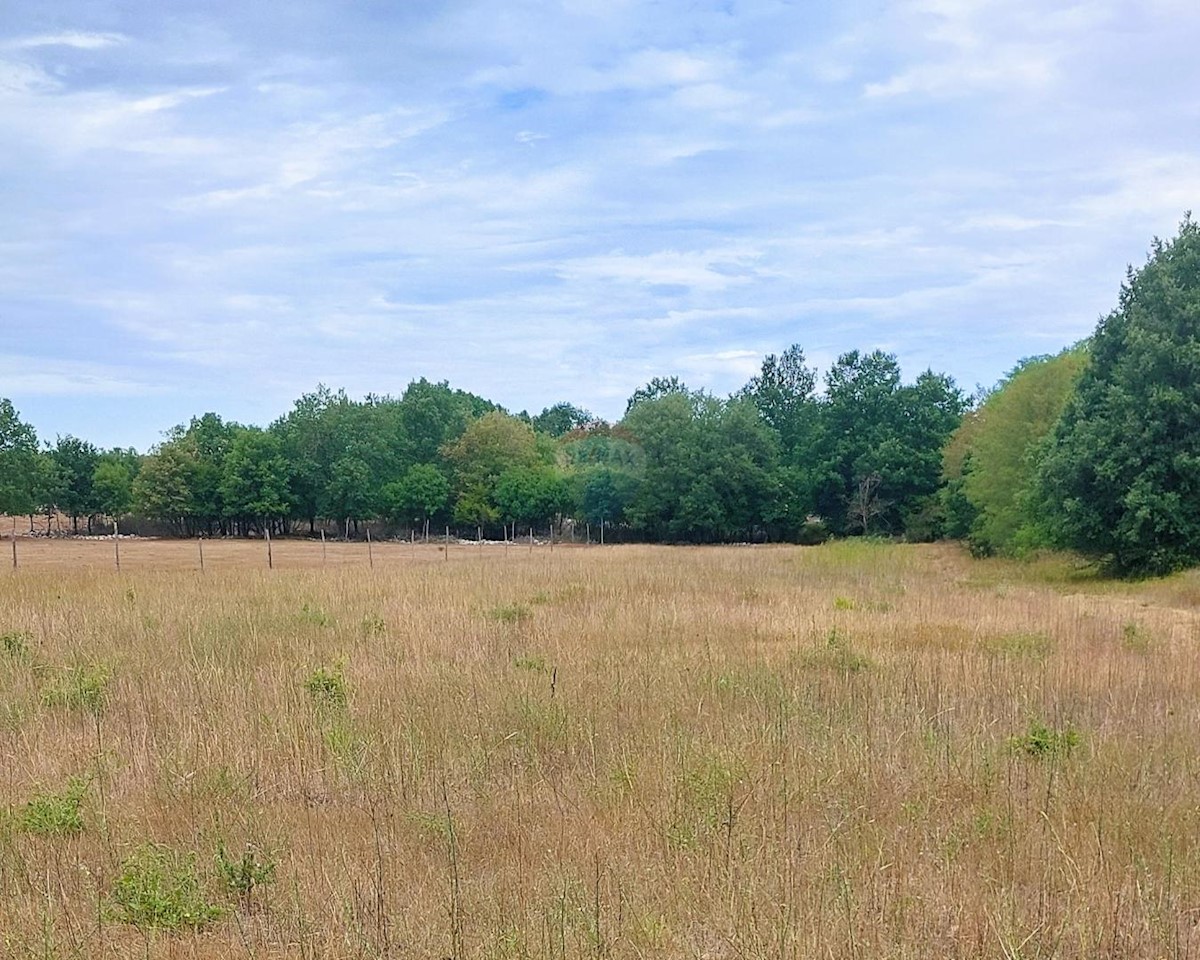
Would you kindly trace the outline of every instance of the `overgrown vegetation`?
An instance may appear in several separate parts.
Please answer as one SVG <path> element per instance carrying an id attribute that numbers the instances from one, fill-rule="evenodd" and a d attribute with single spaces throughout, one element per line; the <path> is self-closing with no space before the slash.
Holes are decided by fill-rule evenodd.
<path id="1" fill-rule="evenodd" d="M 62 791 L 39 793 L 27 802 L 15 817 L 16 826 L 22 831 L 39 836 L 53 836 L 76 833 L 85 829 L 81 809 L 89 785 L 86 779 L 72 778 Z"/>
<path id="2" fill-rule="evenodd" d="M 579 549 L 418 551 L 378 548 L 374 573 L 321 561 L 314 544 L 308 569 L 238 570 L 236 556 L 261 566 L 260 545 L 235 543 L 203 575 L 180 562 L 195 545 L 168 541 L 140 545 L 148 561 L 113 571 L 71 567 L 78 544 L 39 543 L 48 560 L 0 577 L 0 604 L 13 625 L 37 624 L 30 661 L 0 657 L 0 699 L 19 713 L 0 727 L 0 756 L 13 758 L 0 782 L 0 953 L 21 957 L 259 956 L 604 957 L 674 956 L 835 957 L 990 955 L 1000 920 L 1027 957 L 1173 956 L 1200 893 L 1200 862 L 1194 854 L 1200 787 L 1187 773 L 1194 753 L 1196 575 L 1139 584 L 1079 578 L 1067 558 L 973 560 L 958 548 L 854 538 L 813 549 Z M 113 669 L 102 712 L 42 705 L 42 689 L 58 686 L 81 653 Z M 485 614 L 519 603 L 532 615 L 508 625 Z M 328 617 L 324 626 L 297 618 L 303 605 Z"/>
<path id="3" fill-rule="evenodd" d="M 205 894 L 194 854 L 186 853 L 165 845 L 147 844 L 137 849 L 123 860 L 110 896 L 111 915 L 114 920 L 148 930 L 189 928 L 195 930 L 220 918 L 223 911 L 219 905 L 209 902 Z"/>

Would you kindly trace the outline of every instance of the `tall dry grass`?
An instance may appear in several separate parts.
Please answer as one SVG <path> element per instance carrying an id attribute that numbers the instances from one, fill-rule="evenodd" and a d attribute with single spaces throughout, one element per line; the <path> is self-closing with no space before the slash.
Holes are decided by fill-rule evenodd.
<path id="1" fill-rule="evenodd" d="M 256 544 L 199 574 L 187 544 L 130 546 L 124 571 L 54 561 L 53 543 L 30 566 L 0 576 L 0 755 L 0 949 L 9 957 L 676 957 L 681 958 L 1200 957 L 1200 695 L 1194 577 L 1132 587 L 1096 584 L 1057 562 L 1032 566 L 972 561 L 951 548 L 846 543 L 817 548 L 598 548 L 435 552 L 388 546 L 370 571 L 363 562 L 297 569 L 319 546 L 290 544 L 292 568 L 262 570 Z M 148 893 L 165 901 L 189 897 L 220 916 L 172 930 L 122 904 L 120 886 L 154 851 L 197 885 Z M 241 891 L 229 887 L 217 853 L 248 860 Z"/>

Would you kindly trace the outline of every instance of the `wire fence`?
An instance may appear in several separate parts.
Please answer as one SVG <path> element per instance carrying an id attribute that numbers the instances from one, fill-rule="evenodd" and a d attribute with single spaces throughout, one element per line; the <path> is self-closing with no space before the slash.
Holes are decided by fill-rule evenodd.
<path id="1" fill-rule="evenodd" d="M 107 537 L 10 537 L 6 552 L 9 570 L 80 567 L 115 570 L 254 569 L 276 570 L 362 567 L 372 569 L 409 564 L 491 559 L 512 559 L 601 546 L 598 541 L 566 541 L 530 535 L 502 541 L 441 536 L 428 539 L 347 541 L 305 538 L 230 538 L 162 539 L 131 536 Z"/>

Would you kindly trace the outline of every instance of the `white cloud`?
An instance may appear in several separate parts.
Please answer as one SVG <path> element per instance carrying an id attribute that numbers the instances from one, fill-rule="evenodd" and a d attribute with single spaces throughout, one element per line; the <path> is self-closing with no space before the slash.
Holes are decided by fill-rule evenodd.
<path id="1" fill-rule="evenodd" d="M 865 84 L 865 97 L 879 99 L 917 95 L 937 97 L 963 97 L 977 92 L 1042 93 L 1061 78 L 1064 60 L 1116 15 L 1110 0 L 1054 7 L 1030 0 L 913 0 L 898 6 L 895 19 L 890 25 L 911 50 L 913 62 L 884 79 Z"/>
<path id="2" fill-rule="evenodd" d="M 68 31 L 63 33 L 32 36 L 10 41 L 9 46 L 19 49 L 60 46 L 88 50 L 99 49 L 128 43 L 128 37 L 118 33 L 94 33 L 75 31 Z"/>
<path id="3" fill-rule="evenodd" d="M 671 6 L 580 0 L 395 5 L 368 18 L 320 0 L 296 7 L 296 30 L 337 17 L 337 31 L 310 30 L 299 45 L 263 7 L 219 0 L 184 24 L 147 0 L 128 0 L 100 32 L 0 42 L 0 315 L 7 342 L 38 343 L 50 327 L 61 358 L 96 367 L 25 366 L 21 388 L 77 397 L 163 380 L 196 406 L 285 401 L 321 378 L 354 390 L 400 390 L 409 376 L 444 377 L 519 409 L 566 398 L 613 417 L 630 391 L 649 376 L 676 373 L 731 390 L 755 372 L 760 356 L 799 341 L 814 359 L 888 342 L 913 364 L 942 366 L 965 382 L 992 381 L 1018 357 L 1085 332 L 1115 293 L 1122 268 L 1200 196 L 1200 172 L 1187 140 L 1200 113 L 1200 73 L 1186 31 L 1199 14 L 1183 0 L 1156 0 L 1136 9 L 1108 0 L 1044 5 L 1036 0 L 895 0 L 880 8 L 854 0 L 811 18 L 793 3 Z M 68 16 L 81 0 L 60 0 L 60 22 L 90 24 Z M 129 404 L 131 423 L 159 415 Z"/>
<path id="4" fill-rule="evenodd" d="M 757 351 L 745 349 L 727 349 L 708 353 L 689 354 L 678 358 L 676 362 L 677 368 L 682 371 L 685 382 L 706 385 L 717 382 L 726 387 L 731 378 L 740 384 L 760 371 L 762 355 Z"/>
<path id="5" fill-rule="evenodd" d="M 1087 179 L 1091 182 L 1074 205 L 1089 221 L 1147 221 L 1160 224 L 1159 233 L 1172 232 L 1185 211 L 1200 208 L 1200 159 L 1193 154 L 1168 153 L 1159 155 L 1135 155 L 1118 159 L 1091 172 Z"/>
<path id="6" fill-rule="evenodd" d="M 30 95 L 54 90 L 61 86 L 59 82 L 39 68 L 30 64 L 0 59 L 0 97 L 18 95 Z"/>
<path id="7" fill-rule="evenodd" d="M 680 286 L 705 291 L 721 291 L 733 286 L 745 285 L 766 275 L 756 266 L 761 256 L 757 251 L 740 248 L 723 248 L 696 252 L 666 250 L 644 255 L 632 255 L 617 251 L 608 254 L 578 258 L 560 263 L 557 268 L 559 275 L 569 280 L 594 280 L 645 285 Z"/>
<path id="8" fill-rule="evenodd" d="M 56 359 L 50 363 L 44 358 L 12 354 L 0 354 L 0 365 L 4 370 L 4 389 L 12 395 L 83 397 L 87 396 L 132 397 L 142 396 L 155 392 L 155 387 L 121 369 L 101 364 Z"/>

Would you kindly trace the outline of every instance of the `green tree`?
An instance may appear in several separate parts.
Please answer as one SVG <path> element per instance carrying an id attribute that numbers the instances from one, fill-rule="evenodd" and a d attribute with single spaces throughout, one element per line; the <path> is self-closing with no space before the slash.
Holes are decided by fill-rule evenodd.
<path id="1" fill-rule="evenodd" d="M 301 396 L 288 414 L 271 425 L 270 431 L 280 438 L 282 454 L 288 462 L 291 475 L 291 491 L 298 516 L 308 521 L 310 532 L 315 532 L 317 519 L 322 517 L 327 502 L 326 489 L 334 463 L 342 453 L 344 445 L 338 429 L 339 414 L 352 403 L 343 391 L 334 392 L 322 384 L 314 391 Z"/>
<path id="2" fill-rule="evenodd" d="M 55 505 L 72 520 L 73 533 L 79 534 L 78 522 L 80 517 L 86 515 L 90 534 L 92 516 L 99 511 L 93 488 L 93 477 L 100 458 L 99 450 L 91 443 L 71 436 L 59 437 L 49 454 L 55 468 L 56 478 Z"/>
<path id="3" fill-rule="evenodd" d="M 1038 475 L 1043 512 L 1058 543 L 1106 560 L 1119 573 L 1133 575 L 1165 573 L 1200 561 L 1200 227 L 1188 214 L 1172 241 L 1154 240 L 1148 261 L 1139 271 L 1129 270 L 1116 309 L 1101 320 L 1090 342 L 1090 359 L 1047 445 Z"/>
<path id="4" fill-rule="evenodd" d="M 482 398 L 464 391 L 452 389 L 447 382 L 432 383 L 423 378 L 409 383 L 400 401 L 400 417 L 411 444 L 411 458 L 414 463 L 435 463 L 446 446 L 461 437 L 471 422 L 499 408 Z"/>
<path id="5" fill-rule="evenodd" d="M 645 462 L 642 480 L 626 513 L 633 526 L 654 539 L 710 542 L 752 537 L 763 524 L 773 518 L 778 500 L 778 446 L 776 437 L 750 401 L 736 399 L 724 402 L 705 394 L 672 389 L 633 405 L 622 424 L 643 447 Z"/>
<path id="6" fill-rule="evenodd" d="M 168 443 L 162 445 L 144 461 L 132 488 L 134 511 L 146 518 L 171 525 L 176 531 L 190 535 L 195 532 L 196 509 L 190 479 L 192 462 L 186 451 L 178 444 Z"/>
<path id="7" fill-rule="evenodd" d="M 531 424 L 536 431 L 557 438 L 572 432 L 583 429 L 598 423 L 597 418 L 588 411 L 566 402 L 561 402 L 543 410 L 542 413 L 532 418 Z"/>
<path id="8" fill-rule="evenodd" d="M 248 533 L 251 524 L 261 529 L 286 518 L 293 504 L 289 487 L 289 465 L 282 453 L 282 441 L 275 435 L 257 428 L 243 428 L 235 436 L 225 457 L 219 491 L 228 517 L 236 521 L 244 533 Z"/>
<path id="9" fill-rule="evenodd" d="M 369 465 L 360 457 L 348 455 L 333 464 L 329 481 L 325 489 L 323 512 L 325 516 L 341 521 L 344 526 L 344 535 L 349 538 L 351 522 L 357 527 L 359 521 L 367 519 L 375 514 L 377 507 L 374 495 L 375 486 Z"/>
<path id="10" fill-rule="evenodd" d="M 811 443 L 817 410 L 814 396 L 817 380 L 817 370 L 806 366 L 805 352 L 797 345 L 792 345 L 781 356 L 767 355 L 761 366 L 760 373 L 743 388 L 742 395 L 752 401 L 764 419 L 777 433 L 786 459 L 791 460 L 794 455 L 803 456 Z"/>
<path id="11" fill-rule="evenodd" d="M 101 454 L 93 474 L 92 488 L 97 512 L 116 520 L 128 513 L 133 507 L 133 482 L 141 460 L 131 451 L 112 451 Z M 134 463 L 130 462 L 130 452 Z"/>
<path id="12" fill-rule="evenodd" d="M 204 527 L 211 532 L 214 527 L 221 526 L 229 513 L 221 495 L 221 490 L 225 461 L 235 438 L 243 428 L 236 423 L 223 420 L 218 414 L 210 412 L 194 418 L 185 426 L 178 426 L 168 433 L 168 443 L 177 447 L 185 463 L 185 473 L 191 499 L 191 513 L 189 524 L 195 528 Z"/>
<path id="13" fill-rule="evenodd" d="M 14 516 L 31 514 L 37 507 L 43 474 L 37 435 L 31 426 L 23 422 L 10 400 L 0 398 L 0 513 Z"/>
<path id="14" fill-rule="evenodd" d="M 685 394 L 689 392 L 685 384 L 677 377 L 654 377 L 644 386 L 636 390 L 627 401 L 626 416 L 640 403 L 656 400 L 671 394 Z"/>
<path id="15" fill-rule="evenodd" d="M 556 467 L 540 465 L 511 467 L 498 477 L 494 493 L 494 502 L 502 520 L 515 522 L 523 526 L 536 526 L 553 521 L 573 508 L 573 498 L 568 480 Z"/>
<path id="16" fill-rule="evenodd" d="M 1047 536 L 1030 503 L 1037 458 L 1045 437 L 1057 422 L 1088 356 L 1083 348 L 1077 346 L 1052 357 L 1035 357 L 1022 361 L 981 404 L 964 419 L 947 444 L 942 460 L 947 484 L 942 501 L 951 522 L 947 534 L 968 538 L 975 553 L 1016 552 L 1047 544 Z"/>
<path id="17" fill-rule="evenodd" d="M 510 469 L 551 464 L 554 454 L 553 447 L 547 448 L 541 446 L 531 426 L 514 417 L 497 411 L 489 413 L 471 423 L 457 440 L 448 445 L 443 452 L 453 471 L 455 502 L 454 511 L 456 522 L 487 525 L 503 520 L 495 498 L 496 486 L 501 475 Z"/>
<path id="18" fill-rule="evenodd" d="M 876 350 L 866 355 L 854 350 L 839 357 L 826 376 L 826 397 L 821 405 L 808 478 L 816 511 L 837 531 L 852 533 L 879 529 L 894 533 L 909 529 L 921 538 L 937 533 L 935 520 L 926 515 L 936 504 L 935 496 L 941 484 L 941 450 L 960 420 L 966 400 L 950 378 L 926 370 L 912 385 L 903 386 L 896 357 Z"/>
<path id="19" fill-rule="evenodd" d="M 446 509 L 450 496 L 450 483 L 433 464 L 425 463 L 410 467 L 400 479 L 385 486 L 382 493 L 384 512 L 392 523 L 422 522 L 424 528 L 425 537 L 428 538 L 430 520 Z"/>
<path id="20" fill-rule="evenodd" d="M 584 469 L 577 473 L 578 492 L 576 496 L 582 519 L 590 524 L 623 525 L 627 520 L 626 511 L 637 495 L 640 484 L 640 477 L 629 470 L 613 466 L 601 465 Z"/>

